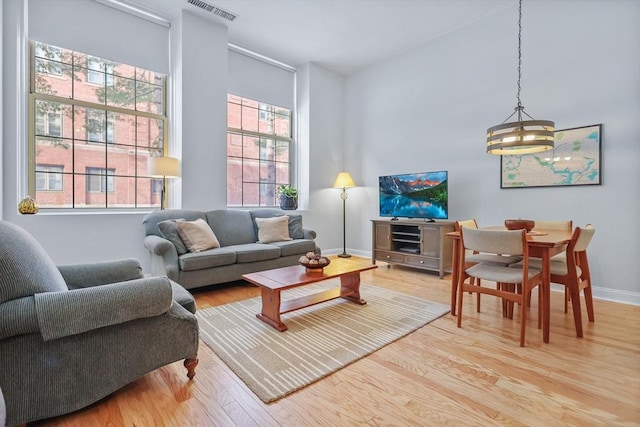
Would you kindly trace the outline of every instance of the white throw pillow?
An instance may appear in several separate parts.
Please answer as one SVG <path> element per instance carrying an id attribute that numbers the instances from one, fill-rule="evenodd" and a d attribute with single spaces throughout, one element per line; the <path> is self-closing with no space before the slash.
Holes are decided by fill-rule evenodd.
<path id="1" fill-rule="evenodd" d="M 279 217 L 263 218 L 254 218 L 258 227 L 258 243 L 268 243 L 292 240 L 289 234 L 288 222 L 289 218 L 288 216 L 277 216 Z"/>
<path id="2" fill-rule="evenodd" d="M 191 252 L 199 252 L 210 249 L 220 247 L 220 243 L 211 228 L 203 219 L 199 218 L 198 220 L 192 221 L 177 220 L 176 223 L 178 230 L 180 236 L 187 248 Z"/>

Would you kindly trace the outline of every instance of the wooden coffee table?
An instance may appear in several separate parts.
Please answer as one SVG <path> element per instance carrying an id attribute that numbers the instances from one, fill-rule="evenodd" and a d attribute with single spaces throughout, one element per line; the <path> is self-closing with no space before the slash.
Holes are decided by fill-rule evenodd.
<path id="1" fill-rule="evenodd" d="M 243 279 L 261 288 L 262 310 L 256 317 L 282 332 L 287 330 L 287 326 L 280 320 L 280 315 L 286 313 L 338 298 L 344 298 L 359 304 L 367 304 L 360 296 L 360 272 L 377 268 L 377 265 L 361 265 L 356 262 L 345 260 L 332 260 L 331 264 L 322 270 L 314 270 L 298 265 L 242 275 Z M 285 301 L 281 301 L 281 291 L 307 285 L 338 277 L 340 278 L 341 286 L 314 294 Z"/>

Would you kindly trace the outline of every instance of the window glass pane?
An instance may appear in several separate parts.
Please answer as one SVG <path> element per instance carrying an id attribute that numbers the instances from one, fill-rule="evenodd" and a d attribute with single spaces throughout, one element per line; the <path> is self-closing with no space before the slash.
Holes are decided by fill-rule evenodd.
<path id="1" fill-rule="evenodd" d="M 281 162 L 289 162 L 289 141 L 277 140 L 276 143 L 276 161 Z"/>
<path id="2" fill-rule="evenodd" d="M 275 134 L 279 136 L 290 137 L 291 131 L 291 127 L 290 116 L 277 113 L 275 115 L 274 128 Z"/>
<path id="3" fill-rule="evenodd" d="M 84 128 L 86 132 L 86 140 L 90 142 L 105 142 L 105 137 L 107 124 L 106 115 L 106 110 L 101 110 L 86 108 L 85 111 L 85 123 Z"/>
<path id="4" fill-rule="evenodd" d="M 265 110 L 259 110 L 260 115 L 259 116 L 258 128 L 260 133 L 274 134 L 274 128 L 273 113 L 264 111 Z"/>
<path id="5" fill-rule="evenodd" d="M 260 142 L 259 144 L 260 138 L 258 137 L 245 135 L 243 138 L 243 157 L 251 159 L 260 159 Z"/>
<path id="6" fill-rule="evenodd" d="M 107 144 L 107 168 L 117 170 L 119 175 L 136 176 L 137 169 L 136 152 L 129 147 L 129 146 L 117 144 Z"/>
<path id="7" fill-rule="evenodd" d="M 283 184 L 288 184 L 291 175 L 290 173 L 289 164 L 287 163 L 276 163 L 276 182 L 278 185 Z"/>
<path id="8" fill-rule="evenodd" d="M 104 95 L 105 91 L 104 84 L 104 73 L 88 70 L 87 68 L 74 65 L 73 70 L 73 99 L 104 105 Z M 68 95 L 71 99 L 71 94 Z"/>
<path id="9" fill-rule="evenodd" d="M 101 90 L 103 91 L 103 99 L 106 103 L 106 105 L 113 106 L 135 110 L 136 87 L 135 80 L 116 76 L 113 79 L 113 84 Z"/>
<path id="10" fill-rule="evenodd" d="M 116 177 L 110 177 L 110 185 L 107 197 L 107 201 L 108 207 L 115 208 L 136 208 L 136 178 L 134 177 L 114 176 Z"/>
<path id="11" fill-rule="evenodd" d="M 243 153 L 243 142 L 242 144 L 243 139 L 241 134 L 233 133 L 227 133 L 227 153 L 228 157 L 242 157 Z"/>
<path id="12" fill-rule="evenodd" d="M 258 110 L 255 108 L 247 106 L 241 106 L 242 125 L 242 129 L 246 131 L 251 131 L 258 132 Z"/>
<path id="13" fill-rule="evenodd" d="M 241 105 L 229 102 L 227 106 L 227 116 L 228 127 L 232 128 L 241 129 L 242 124 L 241 121 Z"/>
<path id="14" fill-rule="evenodd" d="M 244 182 L 242 187 L 243 201 L 243 206 L 259 206 L 259 183 L 255 182 Z"/>
<path id="15" fill-rule="evenodd" d="M 42 136 L 71 138 L 73 133 L 73 129 L 71 117 L 71 107 L 54 101 L 37 100 L 35 104 L 35 136 Z"/>
<path id="16" fill-rule="evenodd" d="M 157 114 L 163 114 L 164 108 L 162 87 L 156 85 L 143 82 L 137 82 L 135 99 L 136 110 L 146 112 Z"/>
<path id="17" fill-rule="evenodd" d="M 138 146 L 153 148 L 154 155 L 161 155 L 164 144 L 164 139 L 163 120 L 153 119 L 142 117 L 137 117 L 136 124 L 137 122 L 137 136 Z"/>
<path id="18" fill-rule="evenodd" d="M 242 206 L 242 159 L 229 157 L 227 160 L 227 204 L 230 206 Z"/>
<path id="19" fill-rule="evenodd" d="M 259 182 L 260 174 L 260 170 L 259 166 L 260 164 L 258 160 L 246 159 L 243 161 L 242 172 L 242 178 L 244 182 L 251 182 L 255 183 Z"/>
<path id="20" fill-rule="evenodd" d="M 36 138 L 35 151 L 35 159 L 37 164 L 57 164 L 68 165 L 67 170 L 70 171 L 71 169 L 73 151 L 72 148 L 72 141 L 63 139 L 38 137 Z"/>
<path id="21" fill-rule="evenodd" d="M 45 206 L 52 208 L 71 208 L 73 201 L 73 192 L 71 191 L 73 184 L 73 175 L 69 174 L 49 174 L 49 177 L 56 175 L 60 180 L 60 190 L 54 190 L 56 191 L 41 189 L 36 189 L 35 198 L 40 207 Z"/>

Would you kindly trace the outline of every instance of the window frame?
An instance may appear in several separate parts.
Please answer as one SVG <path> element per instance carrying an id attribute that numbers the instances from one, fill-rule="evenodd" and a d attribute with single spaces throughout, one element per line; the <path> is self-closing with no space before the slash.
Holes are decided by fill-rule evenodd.
<path id="1" fill-rule="evenodd" d="M 28 112 L 28 141 L 27 154 L 28 165 L 27 186 L 29 194 L 36 195 L 38 191 L 61 191 L 36 189 L 37 141 L 44 137 L 54 140 L 62 140 L 66 138 L 73 149 L 81 144 L 104 145 L 106 150 L 119 143 L 116 139 L 116 116 L 122 115 L 134 118 L 138 122 L 142 117 L 158 124 L 159 133 L 157 137 L 163 139 L 158 146 L 144 145 L 144 140 L 140 140 L 137 130 L 132 142 L 126 144 L 136 151 L 136 164 L 141 159 L 137 157 L 138 149 L 150 150 L 149 157 L 153 156 L 153 150 L 168 156 L 168 127 L 169 123 L 167 99 L 168 95 L 167 87 L 169 76 L 127 64 L 121 65 L 131 67 L 137 72 L 128 78 L 132 83 L 135 91 L 140 87 L 146 85 L 152 87 L 161 97 L 157 102 L 162 105 L 161 114 L 138 109 L 138 97 L 134 91 L 133 107 L 129 108 L 112 105 L 108 102 L 100 103 L 49 93 L 37 92 L 36 77 L 40 74 L 62 80 L 73 78 L 62 73 L 63 67 L 84 68 L 87 76 L 90 70 L 74 63 L 76 55 L 110 63 L 110 61 L 65 48 L 41 43 L 59 51 L 60 74 L 50 73 L 39 70 L 35 63 L 43 58 L 35 56 L 40 42 L 29 39 Z M 71 202 L 63 201 L 63 206 L 49 206 L 40 204 L 40 210 L 65 211 L 147 211 L 158 208 L 162 204 L 152 198 L 148 201 L 139 202 L 141 195 L 137 186 L 141 179 L 149 179 L 151 187 L 148 193 L 155 194 L 153 178 L 145 174 L 147 169 L 140 169 L 136 166 L 133 172 L 129 171 L 123 175 L 118 175 L 115 170 L 113 175 L 107 173 L 107 194 L 117 194 L 116 182 L 118 177 L 136 180 L 136 191 L 130 203 L 108 202 L 104 205 L 91 205 L 83 204 L 81 194 L 73 190 L 75 179 L 86 179 L 85 190 L 88 190 L 88 174 L 84 171 L 74 170 L 73 165 L 61 174 L 63 183 L 71 175 Z M 65 112 L 44 113 L 45 130 L 48 134 L 44 135 L 37 133 L 36 125 L 38 112 L 36 105 L 38 101 L 57 103 L 64 109 L 68 108 L 72 110 L 80 108 L 98 110 L 106 114 L 104 135 L 105 141 L 90 141 L 88 130 L 84 138 L 76 135 L 77 129 L 86 123 L 86 117 L 82 120 L 72 113 L 70 118 L 73 130 L 71 138 L 65 136 Z M 55 136 L 48 133 L 48 119 L 50 114 L 57 114 L 60 118 L 60 134 Z M 70 51 L 74 55 L 71 64 L 67 64 L 62 56 L 63 51 Z M 105 87 L 109 86 L 108 78 L 104 78 L 107 84 L 98 85 L 88 82 L 86 78 L 77 84 L 86 84 Z M 113 169 L 105 159 L 105 164 L 96 165 L 97 169 L 109 170 Z M 149 72 L 153 73 L 156 79 L 148 81 L 140 77 Z M 164 191 L 165 205 L 168 199 L 168 191 Z M 110 76 L 113 84 L 114 74 L 102 73 Z M 110 190 L 108 181 L 112 182 Z M 43 163 L 51 164 L 51 160 Z M 138 124 L 133 124 L 134 130 Z"/>
<path id="2" fill-rule="evenodd" d="M 239 183 L 242 189 L 242 200 L 240 204 L 229 204 L 228 193 L 226 204 L 228 208 L 265 207 L 278 207 L 277 187 L 284 184 L 295 186 L 295 159 L 294 155 L 295 149 L 294 128 L 294 111 L 289 109 L 238 95 L 227 93 L 227 138 L 226 143 L 228 148 L 230 135 L 239 135 L 244 147 L 244 138 L 257 138 L 260 142 L 259 155 L 257 159 L 241 156 L 230 156 L 228 150 L 226 155 L 227 167 L 227 182 L 229 186 L 229 165 L 231 160 L 240 161 L 242 171 L 246 161 L 258 163 L 258 179 L 254 181 L 245 181 L 244 174 Z M 256 119 L 259 123 L 269 121 L 273 124 L 271 133 L 242 129 L 243 123 L 242 113 L 245 100 L 256 104 L 256 107 L 249 107 L 256 110 Z M 288 168 L 287 182 L 278 181 L 277 174 L 274 182 L 268 182 L 259 174 L 264 162 L 272 163 L 277 167 L 278 163 L 286 163 Z M 289 136 L 278 135 L 275 123 L 277 117 L 282 114 L 277 113 L 278 109 L 287 111 L 289 120 Z M 244 189 L 246 184 L 258 185 L 258 204 L 245 202 Z M 240 128 L 230 126 L 228 108 L 230 104 L 240 105 Z M 271 140 L 274 148 L 273 160 L 265 159 L 263 155 L 264 148 L 262 144 L 262 140 Z M 277 149 L 279 142 L 288 144 L 287 162 L 277 161 Z M 240 99 L 240 104 L 231 101 L 231 97 Z M 273 200 L 273 203 L 263 203 L 263 198 Z M 273 197 L 269 194 L 268 187 L 272 189 Z M 260 129 L 260 123 L 257 128 Z"/>

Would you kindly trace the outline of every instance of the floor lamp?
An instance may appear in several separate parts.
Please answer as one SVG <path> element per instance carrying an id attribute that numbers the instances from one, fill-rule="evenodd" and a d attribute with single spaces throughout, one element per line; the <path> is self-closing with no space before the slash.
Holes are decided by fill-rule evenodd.
<path id="1" fill-rule="evenodd" d="M 162 178 L 162 184 L 160 209 L 163 210 L 164 206 L 166 186 L 166 178 L 178 178 L 180 175 L 180 167 L 178 159 L 169 157 L 149 157 L 147 162 L 148 170 L 148 176 L 156 178 Z"/>
<path id="2" fill-rule="evenodd" d="M 342 190 L 341 196 L 343 204 L 343 253 L 338 255 L 339 257 L 344 258 L 348 258 L 352 256 L 346 253 L 346 204 L 347 194 L 346 189 L 355 187 L 354 181 L 348 172 L 342 172 L 338 174 L 338 175 L 333 187 L 336 188 L 341 188 Z"/>

